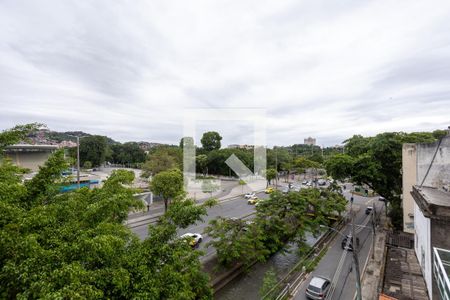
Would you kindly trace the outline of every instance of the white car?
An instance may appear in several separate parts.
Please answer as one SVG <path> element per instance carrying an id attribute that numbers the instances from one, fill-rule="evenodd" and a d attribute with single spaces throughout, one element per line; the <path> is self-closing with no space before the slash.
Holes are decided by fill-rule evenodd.
<path id="1" fill-rule="evenodd" d="M 246 199 L 250 199 L 256 196 L 257 195 L 253 192 L 245 194 L 244 198 Z"/>
<path id="2" fill-rule="evenodd" d="M 199 245 L 202 241 L 202 235 L 198 233 L 185 233 L 179 238 L 184 239 L 186 239 L 193 248 L 195 248 L 199 246 Z"/>

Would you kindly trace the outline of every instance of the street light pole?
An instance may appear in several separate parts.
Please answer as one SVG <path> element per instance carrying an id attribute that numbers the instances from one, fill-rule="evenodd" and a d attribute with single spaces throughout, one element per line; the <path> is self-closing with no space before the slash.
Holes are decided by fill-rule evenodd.
<path id="1" fill-rule="evenodd" d="M 80 153 L 79 149 L 80 141 L 79 136 L 75 137 L 77 138 L 77 188 L 80 189 Z"/>

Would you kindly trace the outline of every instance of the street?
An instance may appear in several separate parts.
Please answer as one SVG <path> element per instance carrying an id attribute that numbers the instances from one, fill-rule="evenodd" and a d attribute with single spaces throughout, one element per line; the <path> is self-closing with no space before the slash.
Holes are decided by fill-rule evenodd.
<path id="1" fill-rule="evenodd" d="M 335 284 L 331 290 L 328 299 L 353 299 L 356 291 L 355 272 L 353 269 L 352 251 L 343 250 L 341 246 L 342 236 L 338 235 L 330 245 L 328 250 L 315 269 L 308 276 L 297 291 L 294 299 L 307 299 L 305 293 L 307 287 L 313 276 L 317 275 L 325 277 L 332 281 L 335 277 Z M 354 195 L 354 202 L 353 207 L 356 213 L 355 218 L 355 225 L 365 225 L 369 227 L 357 227 L 356 232 L 356 237 L 360 240 L 358 255 L 361 274 L 368 256 L 372 241 L 372 233 L 370 216 L 365 214 L 365 207 L 375 205 L 378 214 L 381 210 L 384 204 L 378 201 L 378 197 L 365 197 Z M 351 233 L 351 227 L 349 223 L 340 233 L 346 235 Z M 344 192 L 345 198 L 350 199 L 351 195 L 349 192 Z"/>
<path id="2" fill-rule="evenodd" d="M 210 220 L 214 219 L 220 216 L 228 218 L 234 217 L 239 218 L 247 216 L 255 211 L 255 206 L 247 204 L 247 200 L 243 196 L 239 196 L 227 200 L 223 200 L 213 207 L 208 210 L 208 215 L 205 216 L 203 222 L 198 222 L 185 229 L 180 229 L 178 232 L 180 236 L 185 233 L 189 232 L 194 233 L 199 233 L 203 235 L 203 241 L 200 245 L 199 249 L 206 251 L 205 257 L 211 255 L 215 250 L 211 247 L 205 249 L 205 245 L 210 239 L 209 237 L 203 234 L 203 231 L 208 224 Z M 142 239 L 146 237 L 148 233 L 148 224 L 130 229 Z M 269 196 L 263 192 L 261 192 L 256 195 L 261 199 L 267 198 Z"/>

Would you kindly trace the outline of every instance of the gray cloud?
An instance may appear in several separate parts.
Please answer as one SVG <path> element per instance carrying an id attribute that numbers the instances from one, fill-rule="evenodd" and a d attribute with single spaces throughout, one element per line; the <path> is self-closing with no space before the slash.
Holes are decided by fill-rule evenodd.
<path id="1" fill-rule="evenodd" d="M 36 121 L 46 123 L 54 130 L 81 130 L 110 136 L 121 141 L 144 140 L 177 143 L 182 135 L 184 108 L 267 108 L 265 124 L 270 145 L 301 143 L 306 136 L 315 136 L 321 145 L 337 144 L 356 133 L 367 135 L 389 130 L 402 131 L 429 130 L 446 127 L 450 122 L 450 45 L 449 4 L 445 1 L 420 2 L 362 1 L 348 0 L 331 3 L 327 1 L 218 1 L 210 2 L 160 1 L 109 2 L 51 1 L 0 1 L 0 128 L 8 128 L 16 124 Z M 218 122 L 200 126 L 198 130 L 218 130 L 224 137 L 224 143 L 252 143 L 252 128 L 239 122 Z"/>

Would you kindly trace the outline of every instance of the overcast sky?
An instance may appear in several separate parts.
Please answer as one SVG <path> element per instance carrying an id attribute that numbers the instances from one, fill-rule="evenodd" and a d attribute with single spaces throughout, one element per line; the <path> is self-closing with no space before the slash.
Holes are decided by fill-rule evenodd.
<path id="1" fill-rule="evenodd" d="M 77 130 L 109 136 L 119 141 L 142 140 L 157 142 L 177 143 L 183 133 L 183 117 L 185 109 L 200 108 L 265 108 L 268 144 L 288 145 L 301 142 L 308 136 L 316 137 L 319 145 L 335 145 L 354 134 L 372 135 L 386 131 L 422 131 L 446 128 L 450 123 L 450 1 L 345 1 L 279 1 L 210 1 L 86 1 L 4 1 L 0 2 L 0 129 L 6 129 L 20 123 L 41 122 L 56 131 Z M 222 121 L 201 123 L 198 130 L 211 129 L 221 132 L 224 137 L 223 143 L 250 143 L 252 127 L 244 122 Z"/>

